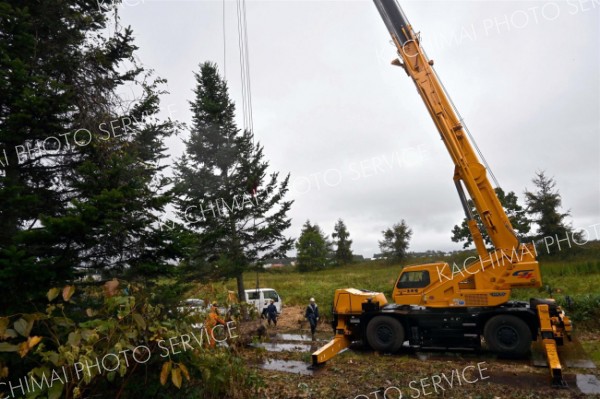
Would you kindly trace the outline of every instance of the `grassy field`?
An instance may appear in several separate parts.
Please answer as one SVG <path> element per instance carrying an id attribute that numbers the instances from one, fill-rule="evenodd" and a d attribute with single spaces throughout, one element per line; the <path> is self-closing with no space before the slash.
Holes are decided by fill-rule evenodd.
<path id="1" fill-rule="evenodd" d="M 398 265 L 387 265 L 382 263 L 368 262 L 305 274 L 301 274 L 291 270 L 261 273 L 259 279 L 261 286 L 275 288 L 283 298 L 285 304 L 294 305 L 307 304 L 309 297 L 314 297 L 324 311 L 328 312 L 331 306 L 335 289 L 352 287 L 382 292 L 389 298 L 402 266 Z M 600 316 L 600 260 L 593 263 L 576 261 L 569 263 L 555 263 L 541 264 L 544 287 L 537 289 L 528 289 L 514 290 L 512 298 L 526 300 L 532 297 L 549 297 L 548 288 L 552 289 L 552 297 L 556 298 L 560 303 L 565 303 L 565 296 L 570 296 L 574 301 L 573 307 L 578 313 L 573 315 L 577 321 L 591 322 L 590 318 L 594 315 Z M 250 277 L 256 278 L 256 274 L 247 276 L 247 282 L 252 281 Z"/>
<path id="2" fill-rule="evenodd" d="M 332 267 L 324 270 L 307 273 L 298 273 L 293 266 L 258 273 L 254 272 L 245 274 L 245 287 L 255 288 L 257 279 L 260 287 L 275 288 L 283 298 L 285 305 L 306 305 L 310 297 L 314 297 L 319 305 L 324 316 L 329 316 L 335 289 L 340 288 L 357 288 L 382 292 L 389 298 L 398 276 L 403 266 L 441 261 L 459 265 L 473 253 L 466 251 L 449 257 L 439 258 L 412 258 L 404 264 L 391 265 L 381 261 L 370 261 L 337 267 Z M 532 297 L 546 298 L 552 296 L 561 304 L 566 305 L 566 296 L 572 297 L 573 303 L 568 312 L 573 320 L 587 327 L 600 328 L 600 242 L 593 242 L 578 252 L 562 259 L 540 259 L 543 282 L 543 287 L 539 289 L 518 289 L 513 291 L 512 299 L 527 300 Z M 235 290 L 235 280 L 220 284 L 211 284 L 210 291 L 220 300 L 224 300 L 227 289 Z"/>
<path id="3" fill-rule="evenodd" d="M 576 374 L 591 374 L 600 379 L 597 369 L 567 368 L 567 378 L 571 388 L 567 390 L 557 390 L 550 387 L 547 368 L 533 366 L 527 359 L 518 361 L 497 359 L 490 354 L 449 353 L 439 354 L 425 353 L 423 358 L 406 351 L 394 355 L 380 354 L 361 347 L 356 347 L 335 357 L 310 377 L 290 372 L 264 370 L 254 366 L 265 384 L 257 397 L 276 398 L 336 398 L 375 397 L 370 394 L 378 389 L 392 386 L 400 388 L 405 397 L 414 397 L 414 381 L 427 383 L 442 374 L 446 375 L 484 361 L 490 379 L 473 384 L 464 384 L 433 395 L 424 391 L 421 396 L 453 398 L 479 398 L 484 399 L 507 398 L 582 398 L 575 384 Z M 310 297 L 315 297 L 325 318 L 329 315 L 335 289 L 352 287 L 384 292 L 388 298 L 403 266 L 440 261 L 459 264 L 472 253 L 466 252 L 443 258 L 412 258 L 404 264 L 390 265 L 382 261 L 358 263 L 309 273 L 299 273 L 292 267 L 244 274 L 246 288 L 256 287 L 257 278 L 259 286 L 275 288 L 283 298 L 291 322 L 277 326 L 276 332 L 298 332 L 289 328 L 309 328 L 295 326 L 293 318 L 302 313 L 300 306 L 306 305 Z M 566 311 L 574 321 L 576 335 L 590 359 L 600 366 L 600 349 L 598 342 L 600 327 L 600 245 L 573 255 L 560 258 L 540 259 L 543 281 L 543 288 L 514 290 L 512 298 L 526 300 L 531 297 L 554 297 L 563 305 L 568 294 L 574 301 Z M 311 362 L 311 354 L 318 346 L 312 345 L 310 350 L 274 352 L 252 349 L 246 349 L 239 352 L 249 365 L 257 365 L 267 361 L 294 362 L 307 365 Z M 204 286 L 196 295 L 224 300 L 228 289 L 233 291 L 237 285 L 232 281 Z M 321 332 L 330 331 L 328 325 L 323 324 Z"/>

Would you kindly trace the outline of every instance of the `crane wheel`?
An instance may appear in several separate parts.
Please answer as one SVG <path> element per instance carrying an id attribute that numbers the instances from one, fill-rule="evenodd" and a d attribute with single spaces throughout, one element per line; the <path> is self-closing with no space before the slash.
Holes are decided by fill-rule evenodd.
<path id="1" fill-rule="evenodd" d="M 532 340 L 531 331 L 527 324 L 521 319 L 517 317 L 509 315 L 499 315 L 491 318 L 486 324 L 484 330 L 484 338 L 490 350 L 497 353 L 514 357 L 523 357 L 529 352 Z"/>
<path id="2" fill-rule="evenodd" d="M 396 352 L 401 348 L 404 341 L 404 329 L 401 323 L 397 319 L 387 316 L 376 316 L 371 320 L 367 326 L 366 335 L 368 343 L 374 350 L 384 352 Z"/>

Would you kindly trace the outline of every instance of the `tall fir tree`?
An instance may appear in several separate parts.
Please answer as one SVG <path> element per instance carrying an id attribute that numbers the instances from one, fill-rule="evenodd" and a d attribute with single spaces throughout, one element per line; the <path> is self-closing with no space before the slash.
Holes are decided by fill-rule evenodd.
<path id="1" fill-rule="evenodd" d="M 554 179 L 546 176 L 544 171 L 539 171 L 532 181 L 536 187 L 536 191 L 525 191 L 525 196 L 527 207 L 527 212 L 532 215 L 532 219 L 538 226 L 537 233 L 533 239 L 541 242 L 546 237 L 550 237 L 547 241 L 550 245 L 546 244 L 547 253 L 554 254 L 563 249 L 556 245 L 552 244 L 558 241 L 566 239 L 569 234 L 573 234 L 572 228 L 565 223 L 565 219 L 569 216 L 569 212 L 561 213 L 562 199 L 556 186 Z M 579 234 L 576 232 L 575 240 L 579 240 Z"/>
<path id="2" fill-rule="evenodd" d="M 0 288 L 3 292 L 0 307 L 14 310 L 43 297 L 49 286 L 68 282 L 90 269 L 97 272 L 152 267 L 156 272 L 163 256 L 172 257 L 155 227 L 156 216 L 168 200 L 161 188 L 166 182 L 159 178 L 163 137 L 172 133 L 172 123 L 141 122 L 142 115 L 152 116 L 158 109 L 157 82 L 146 83 L 143 69 L 135 64 L 133 54 L 136 49 L 131 29 L 119 27 L 117 9 L 105 10 L 94 1 L 51 1 L 4 1 L 0 3 L 0 55 L 0 160 Z M 117 92 L 125 85 L 138 88 L 139 98 L 122 104 Z M 132 132 L 126 133 L 121 125 L 127 114 Z M 108 22 L 115 20 L 114 33 L 107 33 Z"/>
<path id="3" fill-rule="evenodd" d="M 336 223 L 334 227 L 334 232 L 332 233 L 333 243 L 336 247 L 335 254 L 335 259 L 337 264 L 342 265 L 352 263 L 353 259 L 353 254 L 351 248 L 352 242 L 349 238 L 350 235 L 345 224 L 341 218 Z"/>
<path id="4" fill-rule="evenodd" d="M 530 225 L 531 221 L 527 218 L 527 212 L 518 202 L 518 198 L 514 192 L 505 193 L 499 186 L 495 190 L 496 194 L 506 213 L 515 231 L 519 236 L 523 240 L 527 239 L 527 235 L 530 230 Z M 464 241 L 463 248 L 467 248 L 473 245 L 473 239 L 467 224 L 467 220 L 465 217 L 460 225 L 455 225 L 452 231 L 452 241 L 456 242 L 460 242 Z M 468 204 L 484 240 L 487 245 L 493 245 L 488 235 L 472 200 L 468 199 Z"/>
<path id="5" fill-rule="evenodd" d="M 318 225 L 312 225 L 308 219 L 303 226 L 300 237 L 296 243 L 297 255 L 297 267 L 300 272 L 306 272 L 324 269 L 329 263 L 329 259 L 331 254 L 331 243 L 322 231 Z"/>
<path id="6" fill-rule="evenodd" d="M 407 251 L 409 246 L 409 242 L 413 231 L 411 230 L 403 219 L 401 222 L 393 225 L 392 227 L 382 231 L 384 237 L 383 241 L 379 241 L 379 246 L 383 256 L 387 258 L 389 262 L 402 262 L 407 256 Z"/>
<path id="7" fill-rule="evenodd" d="M 196 77 L 195 99 L 191 103 L 193 122 L 185 154 L 176 165 L 176 205 L 179 216 L 194 236 L 188 249 L 185 265 L 200 277 L 206 279 L 219 279 L 236 278 L 239 298 L 244 298 L 243 273 L 264 259 L 283 256 L 292 248 L 293 240 L 285 237 L 283 233 L 291 224 L 291 220 L 286 217 L 293 201 L 285 201 L 284 197 L 288 190 L 289 174 L 280 183 L 277 172 L 267 175 L 268 162 L 264 160 L 263 147 L 255 143 L 252 132 L 239 130 L 234 120 L 235 106 L 229 97 L 226 83 L 219 75 L 216 65 L 207 62 L 200 65 L 200 70 Z"/>

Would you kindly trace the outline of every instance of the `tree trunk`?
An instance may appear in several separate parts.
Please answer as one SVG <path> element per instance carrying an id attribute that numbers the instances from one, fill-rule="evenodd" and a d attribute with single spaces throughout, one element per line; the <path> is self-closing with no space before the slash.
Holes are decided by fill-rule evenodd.
<path id="1" fill-rule="evenodd" d="M 243 271 L 240 271 L 237 275 L 236 277 L 239 303 L 246 302 L 246 301 L 243 278 Z M 247 307 L 240 307 L 242 320 L 247 321 L 250 319 Z"/>
<path id="2" fill-rule="evenodd" d="M 236 277 L 237 283 L 238 297 L 240 302 L 246 302 L 245 293 L 243 278 L 243 272 L 240 271 L 237 275 Z"/>
<path id="3" fill-rule="evenodd" d="M 0 243 L 7 246 L 14 243 L 13 240 L 19 230 L 19 216 L 25 216 L 16 212 L 4 212 L 0 218 L 2 229 L 0 229 Z M 16 188 L 21 189 L 20 184 L 20 176 L 18 162 L 19 161 L 17 155 L 9 151 L 7 155 L 7 163 L 5 171 L 5 176 L 4 187 L 13 190 Z"/>

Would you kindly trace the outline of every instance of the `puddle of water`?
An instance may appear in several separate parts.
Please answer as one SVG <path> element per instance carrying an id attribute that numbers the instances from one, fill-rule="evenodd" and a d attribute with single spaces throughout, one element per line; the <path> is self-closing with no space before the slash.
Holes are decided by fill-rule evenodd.
<path id="1" fill-rule="evenodd" d="M 290 360 L 286 361 L 284 360 L 280 360 L 268 359 L 265 363 L 261 365 L 261 368 L 268 370 L 289 372 L 304 375 L 312 375 L 313 371 L 308 369 L 309 365 L 306 363 L 299 361 L 294 361 Z"/>
<path id="2" fill-rule="evenodd" d="M 316 333 L 316 340 L 312 341 L 312 336 L 307 334 L 278 333 L 270 336 L 271 339 L 277 341 L 283 341 L 304 342 L 327 342 L 331 339 L 322 334 Z"/>
<path id="3" fill-rule="evenodd" d="M 272 339 L 286 341 L 311 341 L 312 337 L 309 335 L 295 334 L 283 333 L 279 333 L 272 336 Z"/>
<path id="4" fill-rule="evenodd" d="M 576 384 L 582 393 L 587 394 L 600 394 L 600 382 L 596 376 L 587 374 L 576 374 Z"/>
<path id="5" fill-rule="evenodd" d="M 251 345 L 252 347 L 263 348 L 270 352 L 282 352 L 286 351 L 297 352 L 306 352 L 311 351 L 311 346 L 307 344 L 291 343 L 266 342 L 265 342 L 261 343 L 256 343 Z"/>
<path id="6" fill-rule="evenodd" d="M 559 354 L 560 358 L 564 361 L 567 367 L 580 368 L 588 368 L 592 369 L 596 367 L 595 363 L 591 360 L 589 356 L 585 351 L 579 340 L 575 336 L 571 342 L 567 342 L 562 346 L 558 346 Z"/>
<path id="7" fill-rule="evenodd" d="M 593 369 L 597 367 L 585 352 L 580 342 L 575 337 L 572 342 L 567 342 L 562 346 L 558 347 L 559 358 L 565 366 L 575 368 L 584 368 Z M 547 367 L 547 363 L 544 350 L 539 339 L 532 344 L 532 364 L 537 367 Z"/>

